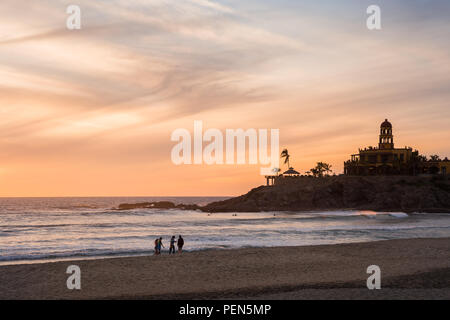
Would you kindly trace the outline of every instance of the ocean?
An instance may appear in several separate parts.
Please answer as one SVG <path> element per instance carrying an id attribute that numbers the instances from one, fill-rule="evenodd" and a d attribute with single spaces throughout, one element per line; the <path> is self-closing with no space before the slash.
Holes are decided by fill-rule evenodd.
<path id="1" fill-rule="evenodd" d="M 0 265 L 42 262 L 75 259 L 89 259 L 118 256 L 153 255 L 154 240 L 158 237 L 163 237 L 164 253 L 168 251 L 168 240 L 173 235 L 177 236 L 181 234 L 185 240 L 185 251 L 253 247 L 295 246 L 360 242 L 405 238 L 417 238 L 450 237 L 450 215 L 445 213 L 421 214 L 390 213 L 365 211 L 287 212 L 238 213 L 218 213 L 208 214 L 203 212 L 159 209 L 141 209 L 121 211 L 113 210 L 121 203 L 129 203 L 167 200 L 175 203 L 196 204 L 204 204 L 225 198 L 197 197 L 129 197 L 73 198 L 0 198 Z"/>

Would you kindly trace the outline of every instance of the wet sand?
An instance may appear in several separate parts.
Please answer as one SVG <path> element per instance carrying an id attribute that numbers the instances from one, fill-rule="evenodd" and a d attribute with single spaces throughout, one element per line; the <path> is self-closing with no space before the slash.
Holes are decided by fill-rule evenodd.
<path id="1" fill-rule="evenodd" d="M 160 256 L 133 257 L 7 266 L 0 266 L 0 299 L 450 299 L 450 238 L 420 239 L 393 240 L 365 243 L 296 247 L 258 248 L 193 252 L 170 256 L 164 253 Z M 378 265 L 381 269 L 381 290 L 368 290 L 366 286 L 367 275 L 366 270 L 369 265 Z M 66 284 L 67 277 L 66 270 L 69 265 L 78 265 L 81 270 L 81 290 L 68 290 Z"/>

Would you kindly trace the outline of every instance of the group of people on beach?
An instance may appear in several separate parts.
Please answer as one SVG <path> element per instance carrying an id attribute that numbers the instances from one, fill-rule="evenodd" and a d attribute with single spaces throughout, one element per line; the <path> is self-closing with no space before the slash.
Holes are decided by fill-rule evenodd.
<path id="1" fill-rule="evenodd" d="M 184 240 L 180 234 L 177 241 L 175 236 L 171 237 L 170 241 L 169 254 L 175 254 L 175 242 L 177 245 L 178 249 L 178 253 L 182 253 L 182 251 L 184 244 Z M 162 242 L 162 237 L 155 239 L 155 255 L 157 255 L 161 254 L 161 247 L 165 248 Z"/>

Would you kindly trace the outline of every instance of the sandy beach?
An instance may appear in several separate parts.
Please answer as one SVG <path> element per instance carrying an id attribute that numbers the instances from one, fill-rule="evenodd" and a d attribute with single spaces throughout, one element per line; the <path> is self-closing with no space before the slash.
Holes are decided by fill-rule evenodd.
<path id="1" fill-rule="evenodd" d="M 5 266 L 0 266 L 0 299 L 450 299 L 450 238 L 420 239 L 393 240 L 365 243 L 296 247 L 258 248 L 189 252 L 173 256 L 169 255 L 104 259 Z M 366 270 L 369 265 L 378 265 L 381 269 L 381 290 L 368 290 L 366 286 L 367 275 Z M 81 270 L 81 290 L 68 290 L 66 286 L 67 277 L 66 270 L 69 265 L 78 265 Z"/>

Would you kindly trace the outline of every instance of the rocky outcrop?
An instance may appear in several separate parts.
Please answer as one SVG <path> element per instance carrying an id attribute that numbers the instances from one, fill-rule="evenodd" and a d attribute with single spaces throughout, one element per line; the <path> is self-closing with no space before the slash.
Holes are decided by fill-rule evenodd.
<path id="1" fill-rule="evenodd" d="M 440 176 L 430 177 L 396 176 L 371 176 L 366 177 L 334 176 L 325 178 L 301 177 L 279 179 L 275 186 L 263 186 L 253 189 L 245 195 L 222 201 L 211 203 L 201 208 L 202 211 L 213 212 L 247 212 L 270 211 L 293 211 L 353 209 L 381 211 L 424 212 L 450 212 L 450 182 L 448 178 Z"/>
<path id="2" fill-rule="evenodd" d="M 196 210 L 200 207 L 194 204 L 187 205 L 183 204 L 176 205 L 172 202 L 166 201 L 160 201 L 158 202 L 150 202 L 134 203 L 130 204 L 128 203 L 120 204 L 117 209 L 118 210 L 130 210 L 142 208 L 159 209 L 173 209 L 192 210 Z"/>
<path id="3" fill-rule="evenodd" d="M 197 210 L 208 212 L 249 212 L 272 211 L 303 211 L 356 209 L 361 210 L 415 212 L 450 212 L 450 179 L 440 176 L 428 177 L 398 176 L 371 176 L 363 177 L 340 176 L 318 178 L 308 177 L 280 178 L 275 186 L 260 186 L 241 196 L 221 201 L 211 203 L 205 206 L 177 204 L 167 201 L 135 203 L 131 204 L 120 204 L 117 210 L 129 210 L 141 208 L 166 209 Z"/>

